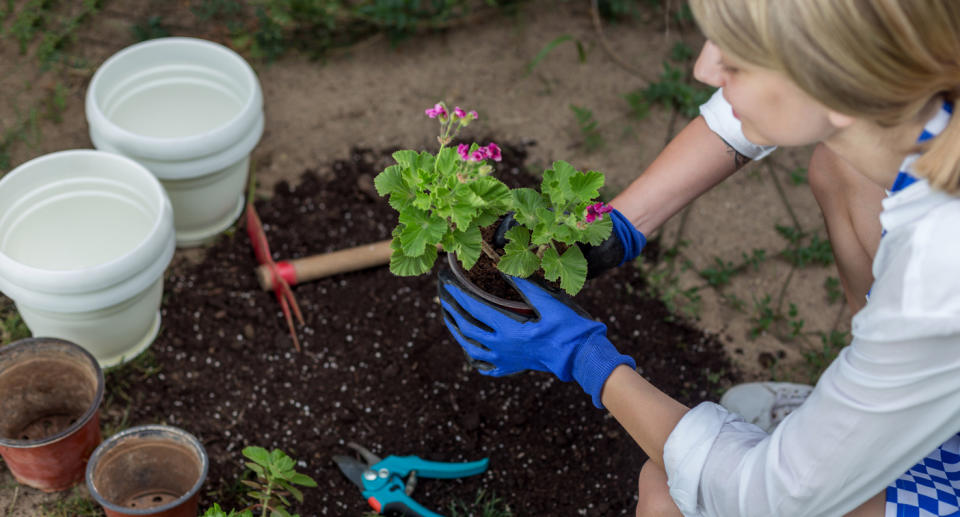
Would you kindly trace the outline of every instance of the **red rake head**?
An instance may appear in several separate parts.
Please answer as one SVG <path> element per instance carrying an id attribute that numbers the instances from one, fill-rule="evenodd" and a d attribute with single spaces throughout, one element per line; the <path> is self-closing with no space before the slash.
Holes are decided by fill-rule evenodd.
<path id="1" fill-rule="evenodd" d="M 300 325 L 304 324 L 303 318 L 290 286 L 280 274 L 276 264 L 272 258 L 267 240 L 260 220 L 252 203 L 248 203 L 246 209 L 246 227 L 257 261 L 268 268 L 273 281 L 274 292 L 280 304 L 288 326 L 292 340 L 297 351 L 301 350 L 295 330 L 291 313 L 291 308 Z"/>

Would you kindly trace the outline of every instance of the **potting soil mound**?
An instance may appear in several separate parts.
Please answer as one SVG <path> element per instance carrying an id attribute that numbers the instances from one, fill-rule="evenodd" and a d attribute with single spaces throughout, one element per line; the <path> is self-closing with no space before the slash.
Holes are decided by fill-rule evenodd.
<path id="1" fill-rule="evenodd" d="M 436 276 L 396 277 L 383 267 L 331 277 L 293 287 L 306 324 L 297 328 L 303 351 L 295 352 L 276 297 L 260 289 L 254 273 L 256 262 L 243 226 L 219 239 L 199 263 L 178 259 L 166 280 L 161 332 L 148 354 L 158 371 L 144 375 L 144 368 L 123 368 L 108 375 L 108 385 L 121 386 L 131 401 L 127 424 L 168 423 L 192 432 L 203 442 L 210 457 L 210 474 L 201 495 L 202 509 L 217 501 L 225 508 L 242 508 L 242 447 L 253 445 L 282 449 L 298 461 L 296 469 L 315 478 L 320 488 L 304 490 L 305 502 L 293 508 L 302 515 L 361 515 L 369 509 L 359 490 L 334 466 L 333 454 L 352 454 L 345 444 L 353 440 L 380 455 L 416 455 L 433 461 L 456 462 L 490 458 L 489 468 L 483 475 L 453 480 L 419 479 L 413 499 L 442 514 L 456 501 L 471 503 L 481 489 L 503 500 L 517 516 L 633 515 L 636 498 L 636 478 L 646 456 L 610 415 L 595 408 L 576 383 L 563 383 L 544 373 L 528 372 L 496 380 L 468 368 L 462 351 L 445 329 L 436 296 Z M 735 381 L 718 341 L 688 324 L 674 320 L 660 302 L 646 295 L 642 273 L 630 264 L 589 282 L 577 298 L 583 308 L 608 326 L 608 337 L 624 352 L 636 358 L 640 372 L 667 393 L 688 404 L 714 398 L 720 387 Z M 290 259 L 388 239 L 397 217 L 372 188 L 372 177 L 391 161 L 388 152 L 357 151 L 328 171 L 306 171 L 298 185 L 278 184 L 273 198 L 256 202 L 275 259 Z M 537 180 L 524 173 L 524 147 L 506 146 L 496 175 L 512 186 L 536 186 Z"/>

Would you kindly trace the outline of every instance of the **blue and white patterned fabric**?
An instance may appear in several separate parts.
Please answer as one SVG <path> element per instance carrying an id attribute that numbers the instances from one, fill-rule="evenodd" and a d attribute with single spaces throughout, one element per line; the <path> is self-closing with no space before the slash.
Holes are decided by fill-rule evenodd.
<path id="1" fill-rule="evenodd" d="M 886 517 L 924 517 L 960 515 L 960 455 L 960 434 L 954 436 L 909 470 L 886 489 Z"/>
<path id="2" fill-rule="evenodd" d="M 886 489 L 885 517 L 923 517 L 960 515 L 960 434 L 954 436 L 909 470 Z M 932 138 L 941 132 L 948 122 L 952 112 L 952 104 L 944 103 L 943 107 L 926 125 L 918 141 L 923 142 Z M 890 191 L 891 195 L 909 186 L 917 180 L 910 172 L 912 164 L 920 155 L 915 154 L 908 157 L 900 167 L 900 171 Z"/>

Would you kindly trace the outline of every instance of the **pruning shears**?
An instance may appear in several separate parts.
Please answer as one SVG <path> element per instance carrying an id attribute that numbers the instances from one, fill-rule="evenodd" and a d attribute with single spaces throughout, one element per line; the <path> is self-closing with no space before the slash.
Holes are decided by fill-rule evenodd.
<path id="1" fill-rule="evenodd" d="M 445 479 L 459 478 L 479 474 L 486 470 L 489 462 L 488 458 L 473 462 L 453 463 L 426 461 L 416 456 L 388 456 L 382 459 L 365 448 L 351 441 L 346 445 L 356 451 L 365 461 L 361 461 L 349 456 L 335 455 L 333 459 L 345 476 L 359 488 L 369 504 L 379 515 L 389 511 L 396 511 L 410 517 L 443 517 L 420 505 L 410 497 L 415 486 L 417 477 Z M 402 480 L 409 475 L 407 482 Z"/>

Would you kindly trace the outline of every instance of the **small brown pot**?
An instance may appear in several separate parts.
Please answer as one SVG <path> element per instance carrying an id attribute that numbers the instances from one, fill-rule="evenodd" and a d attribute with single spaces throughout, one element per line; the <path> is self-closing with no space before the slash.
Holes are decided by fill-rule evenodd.
<path id="1" fill-rule="evenodd" d="M 474 295 L 491 303 L 519 314 L 526 315 L 533 314 L 534 312 L 531 306 L 525 302 L 508 300 L 489 293 L 480 288 L 470 280 L 453 253 L 447 253 L 447 260 L 451 270 L 456 277 L 463 285 L 467 289 Z"/>
<path id="2" fill-rule="evenodd" d="M 39 337 L 20 340 L 0 349 L 0 454 L 19 483 L 49 492 L 67 489 L 82 479 L 88 458 L 100 442 L 99 411 L 104 389 L 103 373 L 96 359 L 80 346 L 65 340 Z"/>
<path id="3" fill-rule="evenodd" d="M 193 517 L 197 516 L 199 490 L 206 478 L 209 466 L 208 457 L 201 443 L 192 435 L 176 427 L 157 425 L 131 427 L 108 438 L 94 452 L 87 465 L 86 482 L 90 493 L 103 508 L 108 517 L 136 516 Z"/>

